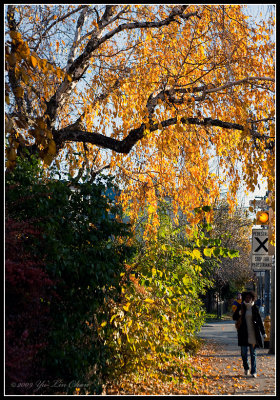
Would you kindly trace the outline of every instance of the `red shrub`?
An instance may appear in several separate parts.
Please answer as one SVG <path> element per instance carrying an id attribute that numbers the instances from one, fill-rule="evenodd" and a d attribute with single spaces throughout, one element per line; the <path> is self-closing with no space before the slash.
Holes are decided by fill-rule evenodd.
<path id="1" fill-rule="evenodd" d="M 51 298 L 54 294 L 52 289 L 53 283 L 43 269 L 43 261 L 36 258 L 29 249 L 33 238 L 40 235 L 28 222 L 17 222 L 10 218 L 6 218 L 5 245 L 5 277 L 6 281 L 5 290 L 5 336 L 6 390 L 6 394 L 25 394 L 33 392 L 36 380 L 42 379 L 44 372 L 39 356 L 39 351 L 47 347 L 47 333 L 50 327 L 49 307 Z"/>

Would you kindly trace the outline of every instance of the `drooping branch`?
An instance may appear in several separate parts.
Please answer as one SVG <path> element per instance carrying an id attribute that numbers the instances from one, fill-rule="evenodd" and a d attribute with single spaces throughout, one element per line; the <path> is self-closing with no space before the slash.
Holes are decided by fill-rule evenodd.
<path id="1" fill-rule="evenodd" d="M 142 139 L 145 135 L 146 124 L 142 123 L 139 127 L 132 130 L 129 133 L 123 140 L 119 140 L 105 136 L 96 132 L 88 132 L 80 130 L 74 130 L 66 128 L 54 132 L 54 138 L 58 147 L 62 147 L 66 141 L 89 143 L 120 153 L 128 154 L 138 141 Z M 149 126 L 149 131 L 153 132 L 161 128 L 164 128 L 175 125 L 179 122 L 185 124 L 204 126 L 210 126 L 219 127 L 225 129 L 233 129 L 241 131 L 244 131 L 244 126 L 240 124 L 224 121 L 218 119 L 206 118 L 198 119 L 200 118 L 185 117 L 179 118 L 175 117 Z M 255 138 L 264 139 L 256 132 L 252 132 L 252 137 Z M 267 148 L 270 149 L 274 147 L 274 142 L 267 143 Z"/>
<path id="2" fill-rule="evenodd" d="M 118 153 L 123 153 L 128 154 L 132 148 L 138 141 L 144 137 L 145 124 L 142 124 L 140 127 L 132 130 L 130 132 L 126 138 L 122 140 L 118 140 L 110 137 L 105 136 L 96 132 L 87 132 L 82 130 L 65 128 L 58 131 L 53 131 L 53 136 L 58 148 L 61 148 L 65 142 L 69 141 L 74 142 L 90 143 L 107 149 L 112 150 Z"/>
<path id="3" fill-rule="evenodd" d="M 175 104 L 182 104 L 183 102 L 200 101 L 204 100 L 208 94 L 222 91 L 229 88 L 247 83 L 251 83 L 252 84 L 256 82 L 261 81 L 275 82 L 275 78 L 265 77 L 247 77 L 240 80 L 235 81 L 231 81 L 219 86 L 210 88 L 204 85 L 201 86 L 185 88 L 181 87 L 169 87 L 159 91 L 152 93 L 149 97 L 147 103 L 147 107 L 149 115 L 150 120 L 152 120 L 152 116 L 155 108 L 158 104 L 159 100 L 163 101 L 167 99 L 170 103 Z M 186 94 L 193 95 L 186 100 L 184 97 Z M 202 92 L 201 96 L 195 96 L 193 94 Z M 177 95 L 181 95 L 180 99 Z"/>
<path id="4" fill-rule="evenodd" d="M 131 23 L 125 23 L 120 25 L 110 32 L 109 32 L 100 39 L 100 44 L 104 42 L 114 36 L 118 33 L 125 30 L 130 30 L 142 28 L 146 29 L 149 28 L 159 28 L 163 26 L 167 26 L 171 23 L 175 21 L 177 16 L 186 20 L 194 16 L 200 18 L 200 17 L 197 11 L 186 14 L 182 14 L 188 6 L 184 5 L 175 7 L 174 7 L 169 16 L 164 19 L 160 21 L 147 21 L 141 22 L 136 21 Z"/>

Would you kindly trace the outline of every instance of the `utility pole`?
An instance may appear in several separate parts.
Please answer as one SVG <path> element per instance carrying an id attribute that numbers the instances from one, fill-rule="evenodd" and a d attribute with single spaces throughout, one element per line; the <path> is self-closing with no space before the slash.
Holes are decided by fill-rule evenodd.
<path id="1" fill-rule="evenodd" d="M 270 314 L 270 295 L 269 297 L 270 290 L 271 274 L 269 269 L 265 270 L 265 280 L 264 285 L 265 283 L 264 306 L 264 315 L 265 317 Z"/>
<path id="2" fill-rule="evenodd" d="M 275 256 L 273 256 L 272 259 L 271 280 L 271 322 L 270 333 L 270 337 L 269 344 L 270 342 L 269 354 L 275 354 Z"/>
<path id="3" fill-rule="evenodd" d="M 272 207 L 267 205 L 267 196 L 270 200 L 271 192 L 268 191 L 265 197 L 258 200 L 253 200 L 252 204 L 256 207 L 260 208 L 262 210 L 257 212 L 255 225 L 261 225 L 261 229 L 252 229 L 252 259 L 251 264 L 252 268 L 255 272 L 259 271 L 259 286 L 262 282 L 262 274 L 265 273 L 265 290 L 266 296 L 270 296 L 268 292 L 267 294 L 269 274 L 264 270 L 269 269 L 271 273 L 270 298 L 271 296 L 270 323 L 269 354 L 275 354 L 275 247 L 270 243 L 272 234 L 272 230 L 274 215 Z M 265 311 L 266 317 L 269 306 L 269 297 L 266 301 L 266 309 Z"/>
<path id="4" fill-rule="evenodd" d="M 268 245 L 268 254 L 272 256 L 271 280 L 271 317 L 270 338 L 270 343 L 269 354 L 275 354 L 275 247 L 269 244 Z M 274 213 L 271 207 L 269 207 L 269 228 L 268 235 L 269 241 L 271 236 L 272 228 L 272 222 L 271 222 L 273 219 Z"/>

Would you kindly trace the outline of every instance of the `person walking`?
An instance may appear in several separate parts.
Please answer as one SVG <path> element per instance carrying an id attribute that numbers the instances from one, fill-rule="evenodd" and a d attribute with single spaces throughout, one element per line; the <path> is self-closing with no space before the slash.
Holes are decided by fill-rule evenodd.
<path id="1" fill-rule="evenodd" d="M 242 295 L 241 293 L 237 293 L 237 297 L 236 298 L 233 302 L 232 307 L 232 312 L 235 312 L 237 308 L 237 306 L 241 304 L 242 300 Z"/>
<path id="2" fill-rule="evenodd" d="M 263 324 L 258 307 L 254 304 L 255 296 L 254 292 L 250 291 L 242 293 L 242 303 L 238 305 L 233 315 L 233 320 L 237 321 L 238 344 L 241 348 L 241 354 L 245 375 L 249 375 L 248 350 L 248 346 L 250 350 L 251 364 L 251 375 L 255 378 L 257 377 L 256 360 L 256 347 L 263 348 L 264 346 L 263 340 L 266 336 Z"/>
<path id="3" fill-rule="evenodd" d="M 239 304 L 240 305 L 242 301 L 242 294 L 239 292 L 238 292 L 235 300 L 233 301 L 232 306 L 232 312 L 234 313 L 236 310 Z M 237 328 L 237 322 L 236 320 L 235 324 L 236 330 Z"/>

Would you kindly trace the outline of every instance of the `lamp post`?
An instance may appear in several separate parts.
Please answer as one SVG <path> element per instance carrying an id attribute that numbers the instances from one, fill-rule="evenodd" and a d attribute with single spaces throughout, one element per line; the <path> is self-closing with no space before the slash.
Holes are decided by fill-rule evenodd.
<path id="1" fill-rule="evenodd" d="M 268 243 L 268 254 L 272 256 L 271 280 L 271 317 L 270 338 L 270 343 L 269 354 L 275 354 L 275 247 Z M 273 210 L 270 206 L 269 209 L 269 219 L 268 238 L 270 239 L 272 227 L 272 223 L 274 214 Z"/>
<path id="2" fill-rule="evenodd" d="M 254 200 L 254 204 L 263 209 L 257 212 L 255 221 L 255 225 L 260 225 L 264 230 L 256 230 L 255 234 L 256 233 L 266 239 L 262 240 L 261 237 L 256 237 L 255 243 L 257 243 L 254 254 L 265 254 L 270 256 L 270 267 L 271 273 L 269 274 L 270 271 L 265 271 L 265 294 L 266 292 L 265 301 L 265 315 L 268 316 L 269 310 L 269 295 L 268 291 L 269 281 L 269 275 L 271 275 L 270 296 L 271 296 L 270 309 L 270 319 L 271 323 L 270 328 L 269 354 L 275 354 L 275 250 L 274 246 L 270 244 L 272 230 L 273 218 L 274 216 L 272 207 L 270 205 L 267 210 L 265 203 L 264 205 L 265 198 L 260 201 Z M 268 191 L 266 197 L 272 195 Z"/>
<path id="3" fill-rule="evenodd" d="M 275 259 L 273 255 L 272 260 L 271 279 L 271 317 L 270 336 L 270 341 L 269 354 L 275 354 Z"/>

